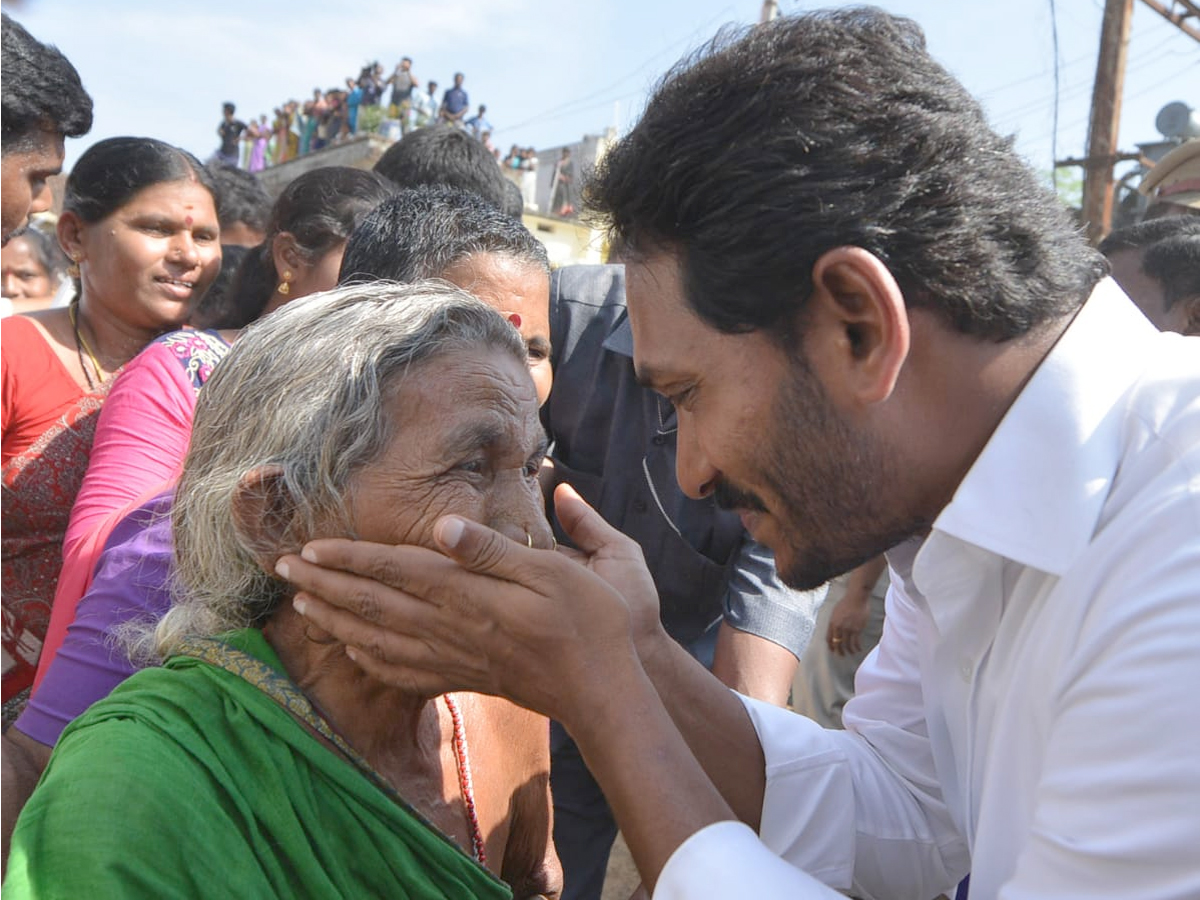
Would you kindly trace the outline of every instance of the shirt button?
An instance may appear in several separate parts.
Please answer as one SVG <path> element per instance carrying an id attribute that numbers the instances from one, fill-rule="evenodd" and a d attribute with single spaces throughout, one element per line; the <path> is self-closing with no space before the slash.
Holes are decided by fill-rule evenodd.
<path id="1" fill-rule="evenodd" d="M 652 437 L 652 442 L 654 445 L 661 446 L 665 444 L 667 439 L 665 435 L 657 434 Z"/>
<path id="2" fill-rule="evenodd" d="M 964 683 L 970 683 L 973 675 L 973 667 L 969 661 L 965 661 L 960 664 L 959 673 Z"/>
<path id="3" fill-rule="evenodd" d="M 647 503 L 643 500 L 639 499 L 634 501 L 632 505 L 634 510 L 639 513 L 644 513 L 647 509 Z"/>

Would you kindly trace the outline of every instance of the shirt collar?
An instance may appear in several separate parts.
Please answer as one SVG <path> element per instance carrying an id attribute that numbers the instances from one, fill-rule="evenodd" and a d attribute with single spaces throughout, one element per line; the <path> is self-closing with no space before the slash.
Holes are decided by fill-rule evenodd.
<path id="1" fill-rule="evenodd" d="M 627 310 L 622 310 L 608 336 L 602 344 L 605 349 L 633 359 L 633 344 L 632 331 Z"/>
<path id="2" fill-rule="evenodd" d="M 1118 401 L 1142 371 L 1158 332 L 1109 278 L 1102 280 L 1016 399 L 947 506 L 934 522 L 934 529 L 998 555 L 1054 575 L 1062 575 L 1091 540 L 1119 463 L 1122 423 Z"/>

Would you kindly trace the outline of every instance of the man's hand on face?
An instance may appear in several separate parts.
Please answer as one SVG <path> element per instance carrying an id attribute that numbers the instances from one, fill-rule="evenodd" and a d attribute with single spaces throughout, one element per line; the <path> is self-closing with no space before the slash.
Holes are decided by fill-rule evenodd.
<path id="1" fill-rule="evenodd" d="M 347 651 L 368 673 L 387 683 L 431 695 L 451 690 L 469 690 L 503 696 L 569 724 L 576 715 L 587 715 L 586 694 L 603 689 L 604 675 L 612 666 L 637 665 L 638 643 L 650 647 L 661 631 L 654 586 L 637 544 L 613 529 L 569 487 L 560 485 L 554 496 L 559 520 L 580 550 L 547 551 L 524 546 L 485 526 L 452 516 L 439 520 L 434 535 L 441 552 L 413 546 L 392 546 L 337 539 L 313 541 L 300 554 L 281 558 L 277 572 L 299 590 L 293 605 L 310 621 L 347 645 Z"/>

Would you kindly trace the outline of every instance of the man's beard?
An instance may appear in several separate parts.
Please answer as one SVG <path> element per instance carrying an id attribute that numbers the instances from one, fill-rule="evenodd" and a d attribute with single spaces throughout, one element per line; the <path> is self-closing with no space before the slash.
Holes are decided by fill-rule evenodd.
<path id="1" fill-rule="evenodd" d="M 789 381 L 781 387 L 773 414 L 774 421 L 752 457 L 763 483 L 776 504 L 773 509 L 757 494 L 723 479 L 714 490 L 717 503 L 727 508 L 767 512 L 779 524 L 776 563 L 781 579 L 792 589 L 811 590 L 871 559 L 927 527 L 928 522 L 902 509 L 901 482 L 896 472 L 895 457 L 877 437 L 856 431 L 834 408 L 820 382 L 801 357 L 795 359 Z"/>

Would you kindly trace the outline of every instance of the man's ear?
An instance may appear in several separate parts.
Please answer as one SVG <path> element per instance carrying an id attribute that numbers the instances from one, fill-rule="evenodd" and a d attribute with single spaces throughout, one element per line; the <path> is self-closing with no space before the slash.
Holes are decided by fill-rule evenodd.
<path id="1" fill-rule="evenodd" d="M 887 267 L 873 254 L 859 247 L 841 247 L 826 251 L 813 266 L 813 293 L 802 312 L 804 345 L 810 364 L 819 375 L 831 396 L 842 402 L 861 407 L 883 402 L 891 396 L 910 347 L 909 321 L 903 295 Z"/>
<path id="2" fill-rule="evenodd" d="M 1200 335 L 1200 295 L 1186 297 L 1176 302 L 1183 304 L 1184 312 L 1184 324 L 1183 333 L 1187 335 Z"/>
<path id="3" fill-rule="evenodd" d="M 235 527 L 251 551 L 258 565 L 272 575 L 279 556 L 296 549 L 290 545 L 294 539 L 289 533 L 292 520 L 293 501 L 283 478 L 283 469 L 277 466 L 263 466 L 248 471 L 240 478 L 233 496 L 232 511 Z"/>

